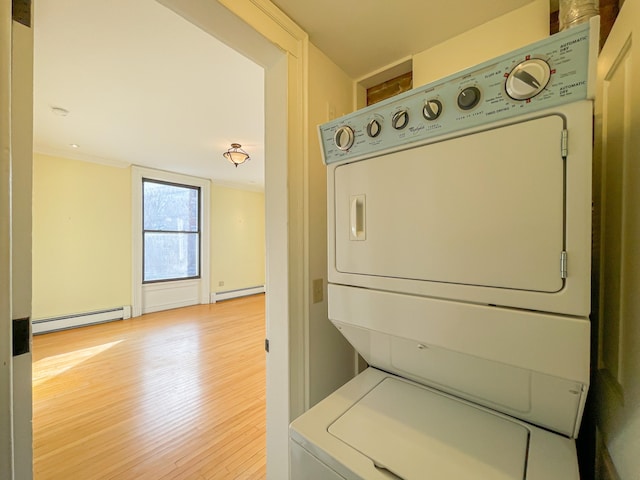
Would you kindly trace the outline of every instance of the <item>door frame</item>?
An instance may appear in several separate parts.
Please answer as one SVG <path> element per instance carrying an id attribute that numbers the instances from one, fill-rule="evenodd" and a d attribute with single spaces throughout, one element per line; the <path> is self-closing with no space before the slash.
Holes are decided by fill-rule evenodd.
<path id="1" fill-rule="evenodd" d="M 11 92 L 11 65 L 12 7 L 10 2 L 0 2 L 0 165 L 0 330 L 0 478 L 13 479 L 13 412 L 12 397 L 13 393 L 12 382 L 12 313 L 11 290 L 11 143 L 11 110 L 10 106 Z"/>
<path id="2" fill-rule="evenodd" d="M 265 180 L 267 264 L 267 332 L 271 347 L 267 360 L 267 479 L 288 478 L 288 423 L 305 409 L 305 366 L 304 332 L 308 317 L 308 258 L 305 249 L 308 234 L 304 219 L 307 203 L 305 178 L 308 168 L 307 100 L 308 82 L 308 35 L 270 2 L 262 0 L 156 0 L 265 68 L 266 161 Z M 13 479 L 13 421 L 11 337 L 11 219 L 10 178 L 11 142 L 10 116 L 11 84 L 11 40 L 12 30 L 11 3 L 3 1 L 0 10 L 0 74 L 1 78 L 0 103 L 3 127 L 0 131 L 0 274 L 3 280 L 0 284 L 0 440 L 0 476 Z M 22 458 L 28 452 L 18 452 Z"/>
<path id="3" fill-rule="evenodd" d="M 640 0 L 625 0 L 598 58 L 598 75 L 595 107 L 594 184 L 595 230 L 596 236 L 594 260 L 595 296 L 592 324 L 593 351 L 592 366 L 593 376 L 589 422 L 586 426 L 582 442 L 585 471 L 595 473 L 596 478 L 632 478 L 637 475 L 640 460 L 635 449 L 629 447 L 640 440 L 640 378 L 640 298 L 637 293 L 640 285 L 640 175 L 640 138 L 637 134 L 640 128 L 640 90 L 635 82 L 640 81 L 640 46 L 636 43 L 640 30 Z"/>
<path id="4" fill-rule="evenodd" d="M 0 9 L 0 105 L 1 124 L 0 135 L 0 433 L 0 477 L 8 479 L 31 479 L 33 475 L 31 353 L 31 334 L 29 326 L 31 313 L 31 232 L 33 90 L 33 31 L 31 27 L 32 2 L 2 2 Z M 17 341 L 13 337 L 14 333 L 19 335 Z"/>
<path id="5" fill-rule="evenodd" d="M 265 227 L 267 256 L 266 267 L 266 332 L 270 347 L 267 357 L 267 446 L 267 478 L 274 480 L 289 479 L 288 424 L 305 410 L 306 354 L 304 336 L 309 314 L 309 283 L 308 279 L 309 259 L 305 246 L 308 242 L 308 228 L 305 224 L 304 212 L 308 210 L 308 201 L 306 177 L 308 170 L 308 35 L 273 4 L 265 0 L 156 0 L 263 67 L 265 71 Z"/>

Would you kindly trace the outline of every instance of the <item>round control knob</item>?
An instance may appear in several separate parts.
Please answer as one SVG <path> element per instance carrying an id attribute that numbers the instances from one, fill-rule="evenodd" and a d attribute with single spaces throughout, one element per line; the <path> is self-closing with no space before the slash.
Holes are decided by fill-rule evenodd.
<path id="1" fill-rule="evenodd" d="M 527 100 L 539 94 L 545 88 L 549 81 L 551 73 L 549 65 L 545 60 L 535 58 L 523 61 L 519 64 L 511 71 L 507 77 L 505 85 L 505 89 L 508 96 L 515 100 Z"/>
<path id="2" fill-rule="evenodd" d="M 459 93 L 457 101 L 458 107 L 463 110 L 469 110 L 475 107 L 479 102 L 481 98 L 481 93 L 478 87 L 472 86 L 464 89 Z"/>
<path id="3" fill-rule="evenodd" d="M 339 150 L 344 151 L 348 150 L 353 145 L 354 141 L 354 132 L 352 128 L 348 126 L 341 126 L 335 133 L 334 138 L 334 142 L 336 146 Z"/>
<path id="4" fill-rule="evenodd" d="M 376 119 L 371 119 L 367 125 L 366 129 L 368 137 L 374 138 L 378 136 L 381 132 L 382 131 L 382 127 L 380 121 Z"/>
<path id="5" fill-rule="evenodd" d="M 399 130 L 404 128 L 408 125 L 409 121 L 409 115 L 407 110 L 401 110 L 397 112 L 392 116 L 392 125 L 394 129 Z"/>
<path id="6" fill-rule="evenodd" d="M 436 99 L 426 100 L 423 110 L 423 115 L 426 120 L 432 121 L 438 118 L 442 111 L 442 103 Z"/>

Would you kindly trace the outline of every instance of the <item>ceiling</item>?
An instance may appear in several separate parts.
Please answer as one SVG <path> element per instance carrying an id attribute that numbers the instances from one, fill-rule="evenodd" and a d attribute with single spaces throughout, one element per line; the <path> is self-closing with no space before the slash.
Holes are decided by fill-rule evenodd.
<path id="1" fill-rule="evenodd" d="M 125 167 L 133 164 L 209 178 L 218 183 L 257 189 L 264 187 L 264 72 L 260 67 L 153 0 L 42 0 L 35 7 L 34 88 L 34 151 L 46 154 Z M 355 80 L 361 78 L 380 68 L 424 50 L 449 38 L 522 6 L 534 0 L 494 0 L 490 2 L 467 0 L 430 1 L 426 0 L 325 0 L 321 2 L 292 0 L 272 0 L 308 33 L 312 42 Z M 236 168 L 221 156 L 232 142 L 240 143 L 251 156 L 251 161 Z M 51 111 L 54 106 L 69 111 L 65 117 Z"/>
<path id="2" fill-rule="evenodd" d="M 489 2 L 474 0 L 449 0 L 445 1 L 423 0 L 325 0 L 321 1 L 272 0 L 309 34 L 310 41 L 326 54 L 352 78 L 359 79 L 394 62 L 425 50 L 450 38 L 534 1 L 532 0 L 493 0 Z"/>
<path id="3" fill-rule="evenodd" d="M 37 2 L 34 21 L 34 150 L 46 154 L 119 166 L 138 165 L 214 179 L 218 183 L 262 189 L 264 178 L 264 70 L 154 0 L 44 0 Z M 236 168 L 221 155 L 234 142 L 240 143 L 252 159 Z M 61 117 L 52 112 L 52 106 L 67 109 L 69 114 Z"/>

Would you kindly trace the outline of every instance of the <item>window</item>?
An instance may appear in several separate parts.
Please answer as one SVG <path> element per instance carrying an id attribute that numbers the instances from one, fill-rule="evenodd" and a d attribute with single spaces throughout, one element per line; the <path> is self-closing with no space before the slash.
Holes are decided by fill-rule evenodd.
<path id="1" fill-rule="evenodd" d="M 200 187 L 177 184 L 142 178 L 143 196 L 143 283 L 196 278 L 200 278 L 200 238 L 201 234 L 200 217 Z"/>

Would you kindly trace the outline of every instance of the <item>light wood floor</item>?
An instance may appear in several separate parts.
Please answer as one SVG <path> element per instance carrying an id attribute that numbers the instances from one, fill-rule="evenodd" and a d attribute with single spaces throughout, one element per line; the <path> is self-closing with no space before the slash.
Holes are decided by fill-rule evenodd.
<path id="1" fill-rule="evenodd" d="M 33 393 L 34 409 L 34 460 L 35 480 L 82 480 L 97 479 L 138 480 L 265 479 L 265 409 L 264 294 L 210 305 L 203 305 L 150 314 L 132 319 L 34 337 Z"/>

